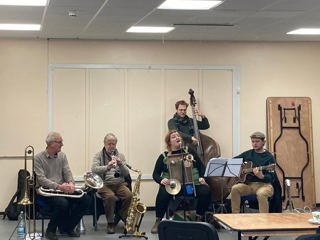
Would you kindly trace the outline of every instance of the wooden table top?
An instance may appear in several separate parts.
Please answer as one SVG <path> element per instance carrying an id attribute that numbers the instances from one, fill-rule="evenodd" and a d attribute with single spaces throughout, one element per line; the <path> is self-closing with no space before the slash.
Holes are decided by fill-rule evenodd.
<path id="1" fill-rule="evenodd" d="M 311 213 L 289 213 L 285 212 L 283 213 L 259 213 L 229 214 L 215 214 L 213 215 L 216 220 L 230 228 L 232 230 L 244 232 L 265 231 L 294 231 L 313 230 L 317 229 L 320 225 L 311 223 L 307 220 L 312 219 Z"/>

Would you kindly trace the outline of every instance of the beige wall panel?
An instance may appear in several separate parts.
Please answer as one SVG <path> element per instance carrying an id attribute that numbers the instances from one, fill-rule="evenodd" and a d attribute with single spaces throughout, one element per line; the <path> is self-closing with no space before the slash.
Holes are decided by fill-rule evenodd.
<path id="1" fill-rule="evenodd" d="M 159 185 L 153 181 L 148 181 L 142 180 L 140 186 L 140 202 L 144 203 L 148 207 L 154 207 L 155 205 L 156 196 L 158 191 Z"/>
<path id="2" fill-rule="evenodd" d="M 231 70 L 203 69 L 199 66 L 177 66 L 171 70 L 169 65 L 158 66 L 159 70 L 146 67 L 136 69 L 131 65 L 98 66 L 105 69 L 94 69 L 95 65 L 85 65 L 83 71 L 88 73 L 89 77 L 84 85 L 87 102 L 85 123 L 86 128 L 83 141 L 87 150 L 86 171 L 90 169 L 93 154 L 102 148 L 101 142 L 106 132 L 100 130 L 106 128 L 110 132 L 114 132 L 119 138 L 119 150 L 126 155 L 128 163 L 143 172 L 144 182 L 151 181 L 154 164 L 159 154 L 165 150 L 163 140 L 167 130 L 167 122 L 172 116 L 175 111 L 174 105 L 177 100 L 184 99 L 189 102 L 190 96 L 188 92 L 191 87 L 194 91 L 201 111 L 206 113 L 212 124 L 212 118 L 216 122 L 223 140 L 229 141 L 232 137 L 232 102 L 233 82 Z M 204 131 L 209 137 L 214 136 L 214 127 Z M 226 154 L 232 155 L 232 142 L 230 148 L 224 147 Z M 142 143 L 144 139 L 148 139 L 148 149 Z M 213 111 L 216 107 L 219 114 L 215 115 Z M 231 142 L 224 142 L 225 147 Z M 188 114 L 192 116 L 190 107 Z M 164 113 L 170 113 L 166 118 Z M 154 131 L 146 131 L 142 129 L 149 129 Z M 73 85 L 71 76 L 71 81 L 70 85 Z M 84 104 L 79 100 L 80 105 Z M 224 120 L 229 117 L 229 121 Z"/>
<path id="3" fill-rule="evenodd" d="M 2 39 L 0 39 L 0 107 L 1 111 L 0 124 L 0 165 L 2 170 L 0 175 L 0 179 L 2 192 L 0 196 L 0 212 L 3 212 L 17 188 L 17 180 L 18 170 L 24 168 L 24 152 L 26 146 L 31 145 L 35 148 L 36 153 L 43 149 L 45 145 L 44 139 L 47 132 L 47 94 L 46 90 L 47 84 L 47 46 L 46 41 Z M 28 169 L 31 170 L 32 165 L 32 161 L 27 161 Z M 14 159 L 13 156 L 22 156 Z"/>
<path id="4" fill-rule="evenodd" d="M 173 116 L 176 111 L 175 107 L 175 103 L 179 100 L 184 100 L 189 103 L 190 96 L 188 92 L 190 88 L 194 90 L 196 95 L 198 92 L 200 79 L 199 78 L 199 70 L 187 70 L 183 69 L 183 70 L 177 69 L 179 70 L 165 70 L 165 96 L 166 94 L 165 103 L 165 118 L 166 130 L 168 130 L 167 125 L 167 121 Z M 187 114 L 190 116 L 192 116 L 191 108 L 189 106 Z"/>
<path id="5" fill-rule="evenodd" d="M 88 93 L 89 105 L 90 107 L 87 114 L 89 115 L 88 122 L 89 126 L 88 131 L 88 144 L 89 148 L 88 163 L 88 169 L 91 169 L 91 165 L 94 154 L 101 150 L 104 145 L 103 140 L 106 134 L 112 132 L 118 137 L 118 150 L 126 155 L 126 119 L 125 121 L 126 113 L 126 99 L 125 92 L 126 94 L 125 77 L 125 70 L 121 69 L 90 69 L 90 85 Z"/>
<path id="6" fill-rule="evenodd" d="M 36 151 L 43 146 L 43 138 L 39 139 L 39 135 L 35 134 L 35 130 L 41 134 L 45 134 L 47 129 L 46 115 L 47 107 L 47 97 L 45 89 L 47 85 L 47 75 L 46 46 L 45 42 L 37 41 L 26 41 L 22 45 L 20 41 L 0 40 L 0 94 L 1 98 L 0 105 L 1 112 L 0 125 L 0 148 L 0 155 L 5 156 L 18 156 L 24 155 L 24 150 L 27 145 L 33 145 Z"/>
<path id="7" fill-rule="evenodd" d="M 233 133 L 232 118 L 233 120 L 233 106 L 232 102 L 233 96 L 232 97 L 233 86 L 232 71 L 228 70 L 203 70 L 202 75 L 202 87 L 201 94 L 198 95 L 203 97 L 197 101 L 200 109 L 208 118 L 210 122 L 210 129 L 203 131 L 203 133 L 214 139 L 220 146 L 221 156 L 226 157 L 230 157 L 234 156 L 232 143 Z"/>
<path id="8" fill-rule="evenodd" d="M 52 99 L 53 106 L 52 111 L 52 130 L 61 133 L 64 140 L 64 145 L 62 151 L 66 153 L 72 173 L 75 175 L 83 175 L 86 169 L 86 163 L 85 158 L 86 154 L 85 149 L 86 149 L 85 134 L 86 129 L 85 118 L 86 111 L 85 94 L 85 70 L 81 69 L 55 69 L 53 76 Z"/>
<path id="9" fill-rule="evenodd" d="M 164 100 L 163 95 L 163 84 L 161 70 L 131 69 L 128 72 L 128 103 L 127 107 L 128 115 L 128 134 L 127 138 L 128 142 L 128 161 L 133 168 L 141 170 L 143 174 L 151 176 L 152 174 L 155 162 L 158 156 L 163 149 L 163 144 L 164 132 L 166 129 L 162 120 L 163 112 L 163 104 Z"/>
<path id="10" fill-rule="evenodd" d="M 172 117 L 175 112 L 175 107 L 174 105 L 177 100 L 183 99 L 189 103 L 190 103 L 190 96 L 188 93 L 189 89 L 192 88 L 197 101 L 197 108 L 207 116 L 212 126 L 207 130 L 200 131 L 203 133 L 214 139 L 221 145 L 222 155 L 226 157 L 232 157 L 232 106 L 232 92 L 233 88 L 232 81 L 232 72 L 228 70 L 166 70 L 165 74 L 166 78 L 166 93 L 167 97 L 166 102 L 166 122 Z M 188 115 L 192 117 L 191 107 L 188 107 Z"/>

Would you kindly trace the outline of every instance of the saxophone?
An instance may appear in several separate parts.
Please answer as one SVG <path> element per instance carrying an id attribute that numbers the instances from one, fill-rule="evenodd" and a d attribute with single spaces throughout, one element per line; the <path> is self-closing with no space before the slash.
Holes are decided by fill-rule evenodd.
<path id="1" fill-rule="evenodd" d="M 125 232 L 126 234 L 130 234 L 141 235 L 141 233 L 139 233 L 139 227 L 141 223 L 143 215 L 146 211 L 146 205 L 140 202 L 139 196 L 140 194 L 140 186 L 141 178 L 142 174 L 140 170 L 136 170 L 131 168 L 131 166 L 127 165 L 128 168 L 138 173 L 138 176 L 135 183 L 133 191 L 133 196 L 128 210 L 128 214 L 125 225 Z"/>

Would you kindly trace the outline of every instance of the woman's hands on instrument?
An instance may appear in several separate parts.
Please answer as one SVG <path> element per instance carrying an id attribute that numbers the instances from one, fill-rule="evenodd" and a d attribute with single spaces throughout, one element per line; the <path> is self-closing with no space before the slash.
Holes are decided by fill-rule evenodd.
<path id="1" fill-rule="evenodd" d="M 203 185 L 207 184 L 204 178 L 200 177 L 199 179 L 199 183 L 202 185 Z"/>
<path id="2" fill-rule="evenodd" d="M 165 178 L 163 178 L 160 183 L 162 185 L 168 185 L 170 183 L 169 179 Z"/>
<path id="3" fill-rule="evenodd" d="M 170 184 L 170 180 L 166 178 L 163 178 L 160 183 L 162 185 L 166 185 Z M 199 179 L 199 183 L 203 185 L 206 184 L 207 184 L 204 178 L 200 177 Z"/>

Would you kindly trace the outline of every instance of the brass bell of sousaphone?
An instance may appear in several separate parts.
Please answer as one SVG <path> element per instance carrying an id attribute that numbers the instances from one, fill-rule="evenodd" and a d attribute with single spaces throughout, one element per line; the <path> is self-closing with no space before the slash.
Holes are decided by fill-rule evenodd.
<path id="1" fill-rule="evenodd" d="M 101 177 L 97 174 L 92 172 L 86 172 L 84 176 L 84 181 L 86 186 L 95 189 L 99 189 L 103 187 L 103 181 Z"/>

